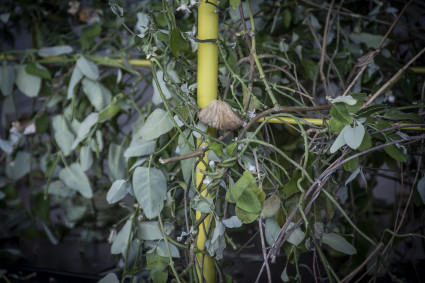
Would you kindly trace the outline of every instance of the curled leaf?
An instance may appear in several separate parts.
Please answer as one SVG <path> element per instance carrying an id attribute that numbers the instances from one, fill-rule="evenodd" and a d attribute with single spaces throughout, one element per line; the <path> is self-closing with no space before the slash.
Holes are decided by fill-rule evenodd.
<path id="1" fill-rule="evenodd" d="M 212 100 L 199 114 L 199 118 L 201 122 L 217 129 L 224 130 L 234 130 L 238 128 L 242 125 L 243 121 L 236 115 L 228 104 L 222 101 L 216 100 Z"/>

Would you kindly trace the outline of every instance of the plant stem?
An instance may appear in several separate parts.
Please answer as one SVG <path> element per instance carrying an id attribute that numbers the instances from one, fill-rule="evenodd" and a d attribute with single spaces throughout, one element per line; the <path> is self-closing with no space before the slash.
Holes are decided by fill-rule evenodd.
<path id="1" fill-rule="evenodd" d="M 258 69 L 260 75 L 260 79 L 262 79 L 265 86 L 265 89 L 270 97 L 271 100 L 275 108 L 279 108 L 279 104 L 274 96 L 270 86 L 266 78 L 262 67 L 257 54 L 256 49 L 255 30 L 255 26 L 254 19 L 251 6 L 249 0 L 248 0 L 246 1 L 249 14 L 251 27 L 253 34 L 251 40 L 251 50 L 250 52 L 254 58 L 254 60 Z"/>
<path id="2" fill-rule="evenodd" d="M 161 232 L 163 234 L 164 240 L 166 244 L 168 252 L 169 262 L 170 266 L 172 270 L 176 280 L 180 283 L 181 282 L 179 276 L 176 271 L 174 266 L 174 262 L 171 255 L 171 252 L 168 241 L 168 238 L 165 232 L 162 221 L 160 212 L 159 207 L 157 208 L 158 212 L 158 216 Z"/>

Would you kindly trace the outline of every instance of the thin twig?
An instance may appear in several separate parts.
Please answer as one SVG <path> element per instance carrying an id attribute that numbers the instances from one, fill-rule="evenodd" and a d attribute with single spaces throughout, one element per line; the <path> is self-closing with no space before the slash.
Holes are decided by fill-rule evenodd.
<path id="1" fill-rule="evenodd" d="M 385 41 L 399 20 L 406 10 L 409 5 L 411 4 L 412 0 L 410 0 L 404 7 L 400 13 L 397 17 L 393 22 L 392 24 L 376 49 L 373 55 L 375 56 L 379 53 L 382 46 Z M 354 79 L 347 88 L 342 95 L 343 96 L 345 96 L 357 81 L 366 69 L 369 64 L 363 66 L 359 73 L 358 73 Z"/>
<path id="2" fill-rule="evenodd" d="M 181 161 L 187 159 L 196 157 L 204 155 L 207 150 L 208 152 L 209 147 L 205 145 L 205 146 L 200 147 L 199 149 L 193 152 L 187 154 L 174 157 L 165 159 L 160 158 L 159 161 L 161 164 L 165 164 L 170 163 Z"/>
<path id="3" fill-rule="evenodd" d="M 158 218 L 161 232 L 164 238 L 165 243 L 168 251 L 169 264 L 175 277 L 175 278 L 177 281 L 179 283 L 181 282 L 179 276 L 176 271 L 174 266 L 174 262 L 172 258 L 171 253 L 170 246 L 169 246 L 167 234 L 165 232 L 162 221 L 160 213 L 159 205 L 157 209 L 158 213 Z"/>
<path id="4" fill-rule="evenodd" d="M 249 81 L 248 85 L 249 93 L 245 94 L 247 95 L 246 105 L 245 103 L 244 108 L 245 113 L 249 108 L 249 105 L 251 100 L 251 96 L 250 93 L 252 92 L 253 84 L 252 80 L 253 80 L 255 68 L 255 63 L 254 58 L 252 54 L 253 51 L 251 42 L 250 42 L 247 31 L 247 27 L 246 22 L 244 18 L 243 6 L 241 0 L 239 7 L 240 14 L 242 23 L 244 28 L 244 37 L 247 45 L 250 52 L 249 58 L 250 64 Z"/>
<path id="5" fill-rule="evenodd" d="M 323 70 L 324 64 L 326 51 L 327 41 L 328 32 L 329 26 L 330 17 L 333 7 L 335 0 L 332 0 L 327 14 L 326 21 L 324 29 L 324 33 L 323 37 L 321 54 L 319 71 L 320 73 L 320 77 L 322 82 L 325 82 L 326 79 Z"/>
<path id="6" fill-rule="evenodd" d="M 344 278 L 340 281 L 341 283 L 348 282 L 367 264 L 371 259 L 375 257 L 376 253 L 378 253 L 383 246 L 383 243 L 379 243 L 377 247 L 374 250 L 360 265 Z"/>
<path id="7" fill-rule="evenodd" d="M 263 257 L 264 257 L 264 262 L 266 266 L 267 274 L 268 278 L 268 282 L 270 283 L 272 282 L 270 268 L 268 262 L 266 250 L 265 244 L 263 230 L 263 226 L 262 228 L 263 222 L 261 216 L 258 221 L 259 225 L 260 236 L 261 240 Z"/>
<path id="8" fill-rule="evenodd" d="M 422 50 L 407 63 L 389 80 L 382 87 L 365 103 L 364 104 L 361 109 L 365 108 L 366 107 L 372 103 L 376 98 L 387 90 L 390 85 L 394 83 L 395 79 L 396 81 L 400 75 L 415 61 L 425 52 L 425 46 Z M 363 67 L 364 68 L 367 66 Z"/>

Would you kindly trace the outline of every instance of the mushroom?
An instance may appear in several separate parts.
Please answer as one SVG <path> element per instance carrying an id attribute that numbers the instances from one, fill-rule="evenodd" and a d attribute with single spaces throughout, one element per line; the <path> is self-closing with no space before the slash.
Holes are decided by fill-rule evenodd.
<path id="1" fill-rule="evenodd" d="M 213 100 L 203 109 L 200 112 L 198 116 L 201 122 L 217 129 L 224 130 L 234 130 L 240 127 L 244 123 L 233 111 L 229 105 L 225 102 L 217 100 Z"/>

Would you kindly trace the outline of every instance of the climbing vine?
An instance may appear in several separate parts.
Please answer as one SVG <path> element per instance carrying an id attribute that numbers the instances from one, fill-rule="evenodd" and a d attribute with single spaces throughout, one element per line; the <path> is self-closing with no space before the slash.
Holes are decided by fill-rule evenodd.
<path id="1" fill-rule="evenodd" d="M 424 77 L 423 4 L 397 1 L 377 1 L 358 4 L 352 1 L 220 1 L 217 5 L 207 1 L 201 5 L 213 5 L 219 17 L 219 37 L 201 41 L 217 43 L 219 53 L 218 100 L 201 115 L 196 100 L 198 2 L 185 0 L 167 1 L 90 2 L 50 2 L 3 1 L 0 6 L 1 51 L 0 55 L 1 119 L 0 234 L 8 243 L 26 241 L 36 237 L 47 237 L 53 245 L 58 245 L 74 230 L 81 238 L 81 250 L 95 241 L 108 241 L 117 267 L 103 278 L 103 282 L 141 281 L 168 282 L 200 281 L 197 271 L 204 263 L 196 256 L 208 254 L 214 259 L 219 281 L 239 280 L 233 267 L 243 254 L 261 259 L 255 270 L 255 282 L 325 280 L 346 282 L 387 276 L 393 280 L 416 280 L 390 266 L 402 262 L 409 252 L 408 241 L 423 252 L 418 258 L 411 258 L 413 271 L 423 262 L 425 183 L 422 155 L 424 150 Z M 17 245 L 1 246 L 3 255 L 16 260 L 26 255 Z M 196 239 L 202 227 L 209 236 L 202 251 L 196 247 Z M 21 49 L 16 40 L 29 35 L 28 48 Z M 195 177 L 198 170 L 203 173 L 202 186 L 196 187 Z M 385 179 L 392 180 L 393 191 L 383 185 Z M 258 254 L 251 255 L 248 245 L 256 245 Z M 242 234 L 253 234 L 251 240 Z"/>

